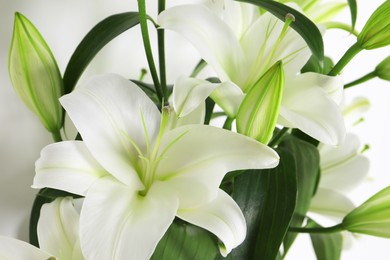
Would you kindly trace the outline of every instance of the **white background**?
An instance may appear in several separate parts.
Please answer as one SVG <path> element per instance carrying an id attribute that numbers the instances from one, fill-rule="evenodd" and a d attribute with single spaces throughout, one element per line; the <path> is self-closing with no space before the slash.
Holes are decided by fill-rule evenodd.
<path id="1" fill-rule="evenodd" d="M 37 120 L 24 106 L 15 94 L 9 81 L 7 67 L 8 52 L 12 34 L 14 12 L 19 11 L 28 17 L 40 31 L 48 43 L 58 61 L 61 72 L 64 72 L 65 66 L 77 44 L 94 24 L 111 14 L 136 10 L 136 1 L 110 0 L 69 0 L 65 1 L 55 0 L 0 0 L 0 234 L 27 240 L 28 216 L 36 191 L 30 188 L 34 174 L 34 163 L 43 147 L 51 142 L 51 138 Z M 371 109 L 365 116 L 365 121 L 353 130 L 359 134 L 363 143 L 369 144 L 371 148 L 366 154 L 371 160 L 370 179 L 350 195 L 357 205 L 380 189 L 390 185 L 390 174 L 388 164 L 390 159 L 388 131 L 390 130 L 390 84 L 377 78 L 367 83 L 347 91 L 347 99 L 357 96 L 365 96 L 371 100 Z M 141 68 L 147 66 L 139 37 L 139 26 L 121 36 L 105 48 L 94 61 L 85 74 L 114 72 L 130 78 L 137 78 Z M 352 249 L 343 251 L 342 259 L 389 259 L 388 247 L 390 246 L 390 240 L 361 236 L 352 242 Z M 380 61 L 390 54 L 389 47 L 372 51 L 364 51 L 355 58 L 345 70 L 343 76 L 346 83 L 373 70 Z M 172 82 L 175 76 L 181 73 L 189 73 L 198 59 L 193 47 L 188 46 L 182 49 L 174 48 L 168 50 L 168 78 Z M 345 32 L 331 31 L 325 36 L 326 54 L 338 60 L 355 39 Z M 311 249 L 310 241 L 303 235 L 288 255 L 288 259 L 315 259 Z M 369 16 L 382 1 L 378 0 L 359 0 L 358 4 L 359 10 L 357 27 L 360 31 Z M 339 21 L 349 22 L 349 14 L 347 10 L 338 17 Z M 184 43 L 179 37 L 170 35 L 170 42 Z M 156 1 L 147 1 L 149 5 L 154 5 Z M 166 1 L 170 4 L 184 1 Z M 155 17 L 155 9 L 149 13 Z M 168 49 L 171 43 L 167 43 Z"/>

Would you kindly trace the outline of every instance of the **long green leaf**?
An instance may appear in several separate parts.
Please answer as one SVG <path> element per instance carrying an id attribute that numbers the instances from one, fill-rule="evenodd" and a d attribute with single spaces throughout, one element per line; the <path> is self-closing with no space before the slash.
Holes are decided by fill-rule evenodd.
<path id="1" fill-rule="evenodd" d="M 317 63 L 318 62 L 322 68 L 324 57 L 324 46 L 322 36 L 319 30 L 315 24 L 309 19 L 305 16 L 292 8 L 280 3 L 275 1 L 265 0 L 236 0 L 236 1 L 249 3 L 254 4 L 265 9 L 277 17 L 284 22 L 287 14 L 289 13 L 293 14 L 295 18 L 295 22 L 291 23 L 291 27 L 299 33 L 306 42 L 311 50 L 313 54 L 317 59 Z"/>
<path id="2" fill-rule="evenodd" d="M 341 233 L 333 233 L 325 234 L 315 233 L 310 234 L 313 247 L 318 260 L 339 260 L 341 256 L 342 248 L 343 241 Z M 306 227 L 313 228 L 318 227 L 322 227 L 310 219 Z"/>
<path id="3" fill-rule="evenodd" d="M 219 250 L 217 244 L 217 238 L 205 230 L 190 224 L 188 224 L 180 220 L 175 220 L 159 243 L 151 259 L 154 260 L 170 260 L 174 259 L 176 260 L 199 259 L 214 259 L 217 254 L 219 254 Z"/>
<path id="4" fill-rule="evenodd" d="M 297 181 L 297 186 L 298 192 L 296 205 L 293 218 L 292 217 L 291 225 L 295 227 L 301 226 L 304 218 L 309 208 L 312 197 L 316 189 L 317 182 L 319 175 L 319 153 L 316 147 L 313 145 L 297 138 L 293 136 L 292 136 L 280 144 L 280 146 L 288 150 L 294 157 L 296 163 Z M 298 234 L 293 232 L 288 232 L 284 240 L 284 255 L 286 254 Z"/>
<path id="5" fill-rule="evenodd" d="M 103 20 L 93 27 L 76 48 L 68 64 L 64 74 L 64 86 L 65 94 L 69 93 L 72 91 L 83 72 L 94 57 L 103 47 L 113 39 L 122 33 L 131 28 L 139 23 L 139 16 L 137 12 L 127 12 L 125 13 L 117 14 L 109 17 Z"/>
<path id="6" fill-rule="evenodd" d="M 277 168 L 266 170 L 249 170 L 236 177 L 233 184 L 233 197 L 241 208 L 246 219 L 247 225 L 247 236 L 243 244 L 231 252 L 227 259 L 249 259 L 275 260 L 279 253 L 279 249 L 287 230 L 294 210 L 296 198 L 296 175 L 294 158 L 289 152 L 284 149 L 277 149 L 281 159 L 280 163 Z"/>
<path id="7" fill-rule="evenodd" d="M 349 7 L 351 16 L 351 31 L 353 31 L 355 27 L 356 23 L 357 15 L 357 4 L 356 0 L 348 0 Z"/>

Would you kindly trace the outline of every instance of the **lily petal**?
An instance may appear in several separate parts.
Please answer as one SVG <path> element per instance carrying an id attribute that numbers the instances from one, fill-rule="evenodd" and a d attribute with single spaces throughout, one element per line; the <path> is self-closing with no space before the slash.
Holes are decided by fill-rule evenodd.
<path id="1" fill-rule="evenodd" d="M 245 219 L 240 209 L 234 200 L 227 194 L 220 189 L 216 198 L 209 203 L 193 208 L 181 208 L 178 212 L 178 217 L 186 221 L 203 228 L 213 233 L 223 242 L 223 246 L 220 246 L 220 251 L 222 255 L 226 257 L 231 250 L 241 244 L 245 238 L 246 234 L 246 224 Z"/>
<path id="2" fill-rule="evenodd" d="M 138 150 L 144 153 L 148 145 L 148 140 L 154 140 L 159 130 L 160 118 L 160 114 L 157 108 L 144 92 L 139 89 L 135 84 L 126 79 L 114 74 L 105 74 L 107 75 L 95 76 L 82 87 L 71 93 L 61 98 L 61 102 L 70 117 L 83 138 L 83 140 L 93 156 L 110 173 L 125 184 L 135 183 L 141 189 L 143 189 L 143 185 L 139 179 L 132 162 L 138 160 Z M 115 99 L 115 103 L 111 102 Z M 148 129 L 149 133 L 144 129 Z"/>
<path id="3" fill-rule="evenodd" d="M 175 31 L 179 33 L 195 46 L 204 60 L 214 68 L 221 81 L 225 81 L 242 82 L 242 77 L 244 74 L 245 67 L 242 66 L 244 60 L 244 56 L 239 41 L 229 26 L 221 20 L 218 16 L 205 6 L 199 5 L 180 5 L 168 9 L 161 13 L 158 18 L 158 24 L 163 28 Z M 235 76 L 235 78 L 230 77 Z"/>
<path id="4" fill-rule="evenodd" d="M 337 147 L 328 146 L 323 144 L 319 146 L 319 150 L 321 159 L 320 168 L 321 166 L 321 178 L 320 187 L 346 192 L 351 190 L 357 186 L 367 177 L 369 169 L 369 160 L 363 155 L 359 154 L 360 144 L 359 138 L 355 135 L 350 133 L 347 135 L 344 143 Z"/>
<path id="5" fill-rule="evenodd" d="M 181 76 L 177 79 L 173 88 L 173 106 L 175 110 L 178 117 L 182 117 L 187 115 L 200 106 L 213 91 L 220 84 L 213 83 L 203 80 Z"/>
<path id="6" fill-rule="evenodd" d="M 36 175 L 35 175 L 32 187 L 35 188 L 42 188 L 46 187 L 63 190 L 72 193 L 80 195 L 84 195 L 92 183 L 103 176 L 108 174 L 96 161 L 88 150 L 83 142 L 79 141 L 65 141 L 46 146 L 41 152 L 41 156 L 36 162 Z"/>
<path id="7" fill-rule="evenodd" d="M 344 121 L 340 107 L 330 97 L 328 93 L 330 87 L 322 88 L 324 77 L 317 73 L 318 81 L 314 80 L 313 73 L 306 73 L 292 77 L 286 78 L 284 92 L 280 111 L 281 123 L 285 122 L 297 128 L 323 143 L 333 145 L 337 145 L 343 142 L 345 138 L 345 128 Z M 334 89 L 343 87 L 338 85 L 334 87 Z"/>
<path id="8" fill-rule="evenodd" d="M 58 198 L 51 203 L 42 206 L 39 220 L 37 230 L 40 248 L 54 255 L 60 259 L 72 259 L 74 249 L 79 237 L 79 215 L 72 204 L 73 200 L 70 196 L 65 198 Z"/>
<path id="9" fill-rule="evenodd" d="M 168 190 L 166 186 L 159 183 L 154 183 L 146 195 L 142 196 L 132 187 L 127 186 L 120 183 L 111 177 L 106 177 L 97 181 L 90 189 L 84 201 L 80 219 L 81 247 L 86 258 L 99 260 L 112 259 L 128 259 L 130 255 L 132 259 L 149 259 L 159 241 L 173 221 L 178 208 L 178 203 L 177 198 L 171 195 L 172 190 Z"/>
<path id="10" fill-rule="evenodd" d="M 311 202 L 310 208 L 309 210 L 313 212 L 338 218 L 342 218 L 356 207 L 349 198 L 342 194 L 334 190 L 323 188 L 319 188 L 316 193 Z"/>
<path id="11" fill-rule="evenodd" d="M 212 92 L 210 96 L 224 111 L 228 116 L 232 118 L 236 117 L 237 114 L 242 101 L 244 99 L 245 95 L 241 89 L 241 88 L 232 82 L 228 81 L 224 81 L 226 82 L 221 83 L 218 88 L 217 88 Z"/>
<path id="12" fill-rule="evenodd" d="M 12 238 L 5 237 L 0 235 L 0 259 L 9 260 L 23 260 L 27 259 L 42 260 L 46 260 L 51 259 L 51 255 L 23 241 Z"/>
<path id="13" fill-rule="evenodd" d="M 326 171 L 322 171 L 321 184 L 320 182 L 321 187 L 327 188 L 331 188 L 340 191 L 347 192 L 352 190 L 361 184 L 367 176 L 369 171 L 369 162 L 368 158 L 362 155 L 357 155 L 350 160 L 343 162 L 332 168 Z"/>
<path id="14" fill-rule="evenodd" d="M 161 160 L 157 168 L 156 177 L 161 180 L 172 183 L 177 182 L 177 186 L 181 183 L 193 183 L 191 190 L 197 194 L 189 193 L 184 189 L 178 190 L 181 207 L 190 207 L 198 205 L 203 202 L 200 198 L 204 198 L 209 200 L 216 197 L 218 188 L 225 174 L 231 171 L 243 169 L 259 169 L 275 167 L 279 161 L 279 157 L 275 151 L 251 138 L 229 131 L 215 127 L 202 125 L 194 125 L 177 128 L 165 134 L 161 143 L 159 156 Z"/>

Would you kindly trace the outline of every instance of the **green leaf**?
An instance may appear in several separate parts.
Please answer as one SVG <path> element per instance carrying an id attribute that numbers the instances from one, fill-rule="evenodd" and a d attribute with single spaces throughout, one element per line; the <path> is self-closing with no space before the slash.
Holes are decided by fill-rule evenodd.
<path id="1" fill-rule="evenodd" d="M 209 124 L 212 117 L 214 108 L 215 106 L 215 102 L 209 97 L 208 96 L 205 102 L 206 104 L 206 108 L 205 119 L 204 124 L 208 125 Z"/>
<path id="2" fill-rule="evenodd" d="M 319 30 L 315 24 L 309 19 L 305 16 L 292 8 L 275 1 L 265 0 L 235 0 L 241 2 L 251 3 L 263 8 L 271 13 L 277 17 L 284 22 L 287 14 L 290 13 L 295 16 L 295 22 L 291 23 L 291 27 L 299 33 L 306 42 L 311 50 L 313 54 L 317 59 L 317 63 L 322 67 L 323 62 L 324 58 L 324 46 L 322 36 Z"/>
<path id="3" fill-rule="evenodd" d="M 246 171 L 235 178 L 233 184 L 233 197 L 240 207 L 245 217 L 247 224 L 247 236 L 243 244 L 231 252 L 226 259 L 250 259 L 275 260 L 279 253 L 279 249 L 287 230 L 295 207 L 296 195 L 296 181 L 295 162 L 291 153 L 282 148 L 277 150 L 281 160 L 277 168 L 265 170 L 250 170 Z"/>
<path id="4" fill-rule="evenodd" d="M 354 29 L 356 24 L 357 14 L 357 4 L 356 0 L 348 0 L 349 10 L 350 8 L 351 20 L 351 33 Z"/>
<path id="5" fill-rule="evenodd" d="M 174 259 L 176 260 L 199 259 L 214 259 L 219 252 L 217 244 L 217 238 L 205 230 L 193 225 L 184 222 L 178 219 L 176 219 L 160 241 L 151 259 L 160 260 L 170 260 Z"/>
<path id="6" fill-rule="evenodd" d="M 311 233 L 310 235 L 313 247 L 318 260 L 339 260 L 341 256 L 342 247 L 343 243 L 342 235 L 339 233 L 329 233 L 325 234 L 317 233 Z M 306 227 L 313 228 L 318 227 L 322 227 L 316 223 L 312 220 L 309 220 Z"/>
<path id="7" fill-rule="evenodd" d="M 94 27 L 89 32 L 79 44 L 73 54 L 68 64 L 64 74 L 64 84 L 65 94 L 70 93 L 74 88 L 78 80 L 88 65 L 98 52 L 108 43 L 113 39 L 122 33 L 131 28 L 139 23 L 139 14 L 136 12 L 128 12 L 124 13 L 118 14 L 109 17 L 100 22 Z"/>
<path id="8" fill-rule="evenodd" d="M 320 159 L 318 149 L 313 145 L 297 138 L 291 135 L 290 137 L 279 145 L 289 151 L 294 157 L 296 163 L 297 181 L 297 200 L 293 218 L 292 217 L 291 226 L 300 227 L 309 208 L 311 201 L 311 199 L 315 192 L 319 176 L 319 165 Z M 294 241 L 298 233 L 292 232 L 288 232 L 284 240 L 284 254 L 285 256 Z"/>
<path id="9" fill-rule="evenodd" d="M 146 95 L 156 104 L 157 104 L 161 105 L 158 97 L 154 88 L 154 85 L 148 84 L 141 81 L 135 80 L 129 80 L 136 84 L 139 88 L 143 90 Z"/>

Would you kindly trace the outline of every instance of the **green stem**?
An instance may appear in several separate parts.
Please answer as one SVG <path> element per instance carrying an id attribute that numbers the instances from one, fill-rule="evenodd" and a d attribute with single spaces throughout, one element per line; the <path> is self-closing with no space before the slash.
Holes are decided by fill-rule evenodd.
<path id="1" fill-rule="evenodd" d="M 63 141 L 60 131 L 61 130 L 59 130 L 51 132 L 53 140 L 55 141 L 53 142 L 59 142 Z"/>
<path id="2" fill-rule="evenodd" d="M 158 96 L 160 101 L 162 101 L 164 96 L 163 93 L 158 77 L 157 72 L 154 61 L 150 41 L 148 30 L 147 21 L 146 9 L 145 0 L 138 0 L 138 6 L 140 18 L 140 24 L 144 47 L 148 63 L 150 72 L 156 89 L 156 92 Z"/>
<path id="3" fill-rule="evenodd" d="M 206 67 L 207 63 L 202 59 L 202 61 L 201 59 L 195 67 L 193 71 L 190 76 L 191 77 L 195 78 L 199 73 L 200 72 Z"/>
<path id="4" fill-rule="evenodd" d="M 343 231 L 344 229 L 342 225 L 342 223 L 336 225 L 335 226 L 319 228 L 314 228 L 296 227 L 289 227 L 289 231 L 291 232 L 304 233 L 334 233 Z"/>
<path id="5" fill-rule="evenodd" d="M 157 30 L 158 44 L 159 63 L 160 75 L 160 79 L 164 100 L 167 101 L 167 90 L 166 73 L 166 69 L 165 48 L 165 33 L 164 29 L 159 29 Z M 166 2 L 165 0 L 159 0 L 158 3 L 158 14 L 165 10 Z"/>
<path id="6" fill-rule="evenodd" d="M 275 147 L 276 146 L 281 142 L 283 138 L 287 133 L 289 129 L 290 128 L 284 127 L 276 134 L 275 135 L 269 143 L 268 145 L 271 147 Z"/>
<path id="7" fill-rule="evenodd" d="M 330 76 L 335 76 L 339 74 L 347 64 L 351 61 L 353 57 L 363 50 L 361 46 L 360 46 L 358 42 L 356 42 L 356 43 L 352 45 L 338 62 L 328 74 Z"/>
<path id="8" fill-rule="evenodd" d="M 233 121 L 234 121 L 234 118 L 228 117 L 227 117 L 224 123 L 223 128 L 223 129 L 230 130 L 231 130 Z"/>
<path id="9" fill-rule="evenodd" d="M 360 78 L 345 85 L 344 84 L 344 89 L 346 89 L 354 86 L 365 82 L 374 78 L 377 76 L 376 73 L 376 71 L 373 71 L 364 76 Z"/>
<path id="10" fill-rule="evenodd" d="M 344 23 L 338 22 L 328 22 L 324 24 L 327 29 L 340 29 L 348 32 L 356 36 L 357 37 L 359 33 L 358 32 L 356 29 L 351 29 L 353 28 L 349 25 Z"/>

